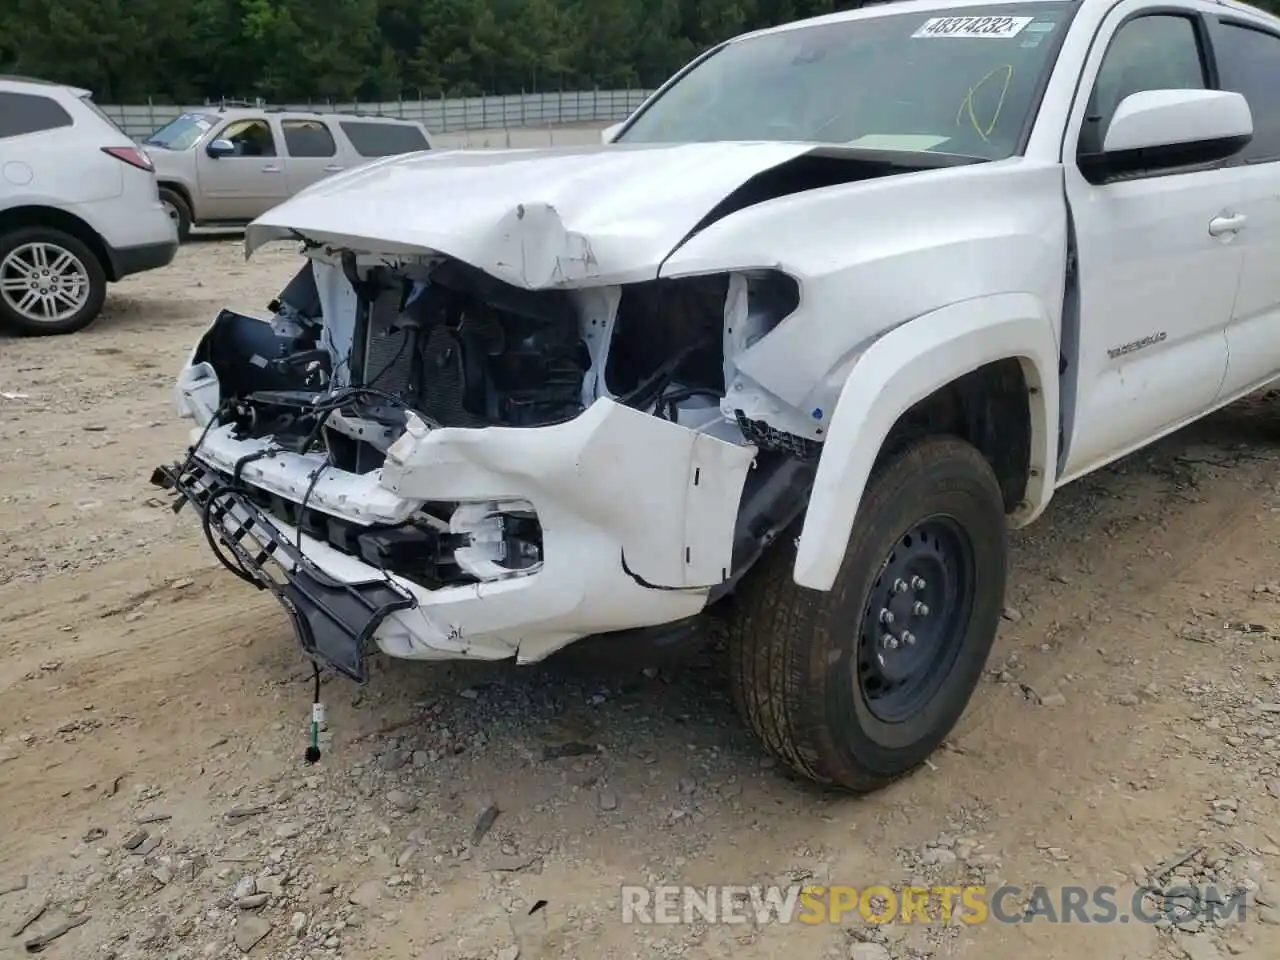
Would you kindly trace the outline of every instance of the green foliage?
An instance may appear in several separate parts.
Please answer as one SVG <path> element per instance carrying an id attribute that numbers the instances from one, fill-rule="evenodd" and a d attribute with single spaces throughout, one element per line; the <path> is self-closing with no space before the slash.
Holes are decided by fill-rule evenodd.
<path id="1" fill-rule="evenodd" d="M 190 102 L 210 98 L 261 96 L 275 102 L 373 100 L 549 90 L 656 86 L 704 49 L 739 32 L 860 5 L 862 0 L 56 0 L 0 0 L 0 73 L 16 73 L 75 84 L 92 90 L 99 102 Z M 1280 12 L 1280 0 L 1261 0 L 1259 6 Z"/>
<path id="2" fill-rule="evenodd" d="M 565 89 L 615 88 L 657 85 L 707 47 L 742 31 L 860 4 L 855 0 L 453 0 L 56 0 L 0 0 L 0 70 L 88 87 L 100 102 L 191 101 L 205 98 L 262 96 L 274 102 L 371 100 Z"/>

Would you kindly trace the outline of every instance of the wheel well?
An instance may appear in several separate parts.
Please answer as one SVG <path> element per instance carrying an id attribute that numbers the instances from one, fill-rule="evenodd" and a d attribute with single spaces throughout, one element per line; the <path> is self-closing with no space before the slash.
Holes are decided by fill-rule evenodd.
<path id="1" fill-rule="evenodd" d="M 159 189 L 168 189 L 175 193 L 186 203 L 189 212 L 194 212 L 194 209 L 191 195 L 188 189 L 179 183 L 161 180 L 158 184 Z"/>
<path id="2" fill-rule="evenodd" d="M 75 237 L 85 244 L 98 260 L 109 281 L 120 279 L 115 275 L 115 266 L 101 237 L 85 222 L 72 214 L 56 208 L 40 206 L 21 206 L 0 211 L 0 234 L 26 227 L 44 227 L 60 230 Z"/>
<path id="3" fill-rule="evenodd" d="M 1030 392 L 1022 365 L 1016 358 L 1005 358 L 985 365 L 955 380 L 918 402 L 900 416 L 892 428 L 880 454 L 882 459 L 921 437 L 943 434 L 959 436 L 975 446 L 990 464 L 999 482 L 1007 511 L 1012 512 L 1024 499 L 1030 471 L 1031 432 Z"/>

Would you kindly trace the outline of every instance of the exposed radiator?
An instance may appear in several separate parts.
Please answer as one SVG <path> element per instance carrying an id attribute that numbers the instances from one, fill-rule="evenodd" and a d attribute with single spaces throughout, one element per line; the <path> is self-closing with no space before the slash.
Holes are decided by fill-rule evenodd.
<path id="1" fill-rule="evenodd" d="M 486 425 L 486 420 L 463 409 L 464 378 L 461 348 L 455 336 L 442 325 L 435 325 L 426 333 L 426 345 L 419 345 L 421 384 L 416 397 L 410 396 L 412 363 L 407 341 L 410 331 L 392 329 L 398 316 L 400 293 L 391 290 L 377 300 L 371 309 L 363 368 L 367 386 L 402 398 L 413 407 L 439 423 L 448 426 L 477 427 Z"/>
<path id="2" fill-rule="evenodd" d="M 400 299 L 399 291 L 386 291 L 370 308 L 363 366 L 365 385 L 400 397 L 409 387 L 411 361 L 406 344 L 407 332 L 391 330 L 397 317 Z"/>

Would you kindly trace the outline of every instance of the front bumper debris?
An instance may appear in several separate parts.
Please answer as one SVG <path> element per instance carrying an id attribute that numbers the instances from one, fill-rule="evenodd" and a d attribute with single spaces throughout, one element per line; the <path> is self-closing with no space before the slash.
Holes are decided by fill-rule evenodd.
<path id="1" fill-rule="evenodd" d="M 729 578 L 739 504 L 756 452 L 601 398 L 574 420 L 538 428 L 445 428 L 401 435 L 381 469 L 361 474 L 330 466 L 317 475 L 321 459 L 279 449 L 267 438 L 236 437 L 236 427 L 206 418 L 203 427 L 194 427 L 184 467 L 162 467 L 154 479 L 200 510 L 207 541 L 239 575 L 293 604 L 314 635 L 303 646 L 355 669 L 357 639 L 395 659 L 538 662 L 583 637 L 673 624 L 698 614 Z M 526 573 L 496 578 L 473 572 L 473 582 L 437 582 L 367 546 L 390 527 L 411 526 L 423 504 L 458 505 L 517 502 L 530 504 L 540 526 L 540 565 Z M 223 544 L 225 537 L 242 544 L 246 519 L 254 542 L 242 545 L 247 561 Z M 216 404 L 219 382 L 212 378 L 207 386 Z M 414 602 L 396 608 L 387 604 L 408 597 Z M 275 586 L 260 581 L 270 567 Z M 257 555 L 276 542 L 262 562 Z"/>
<path id="2" fill-rule="evenodd" d="M 331 576 L 306 558 L 250 499 L 198 463 L 157 467 L 151 483 L 175 493 L 174 513 L 189 503 L 198 511 L 209 546 L 228 569 L 242 579 L 273 594 L 288 612 L 301 647 L 311 660 L 361 683 L 368 681 L 367 659 L 375 633 L 391 613 L 417 607 L 417 598 L 387 578 L 348 583 Z"/>

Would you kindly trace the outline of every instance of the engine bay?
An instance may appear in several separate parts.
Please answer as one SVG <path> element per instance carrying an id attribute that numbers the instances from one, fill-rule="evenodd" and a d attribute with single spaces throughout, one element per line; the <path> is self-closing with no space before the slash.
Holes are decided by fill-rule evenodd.
<path id="1" fill-rule="evenodd" d="M 191 365 L 207 364 L 217 377 L 220 406 L 216 418 L 236 440 L 266 440 L 272 450 L 323 457 L 323 466 L 362 476 L 381 469 L 391 446 L 410 429 L 538 428 L 575 420 L 600 397 L 730 443 L 758 448 L 744 491 L 727 590 L 779 530 L 799 515 L 811 486 L 814 463 L 782 434 L 775 444 L 724 402 L 735 356 L 783 320 L 798 302 L 794 281 L 780 273 L 718 274 L 594 289 L 521 289 L 453 259 L 365 262 L 344 251 L 326 260 L 311 258 L 270 306 L 270 322 L 224 309 L 197 347 Z M 536 512 L 526 504 L 429 504 L 407 524 L 364 530 L 287 499 L 250 491 L 268 512 L 314 537 L 426 585 L 450 585 L 531 573 L 541 565 L 541 535 Z"/>
<path id="2" fill-rule="evenodd" d="M 271 323 L 224 310 L 200 345 L 193 360 L 211 365 L 241 437 L 269 437 L 290 450 L 326 449 L 338 468 L 362 474 L 378 467 L 387 448 L 403 431 L 410 411 L 432 428 L 539 427 L 571 420 L 601 396 L 737 443 L 745 438 L 734 417 L 721 411 L 727 382 L 726 345 L 732 342 L 731 275 L 722 274 L 640 283 L 603 290 L 521 290 L 455 260 L 437 260 L 424 269 L 377 266 L 359 271 L 349 254 L 336 265 L 307 263 L 270 307 Z M 795 301 L 786 278 L 779 274 L 749 279 L 751 301 L 762 303 L 766 316 L 756 339 L 783 318 Z M 314 274 L 339 268 L 356 299 L 349 326 L 334 322 Z"/>

